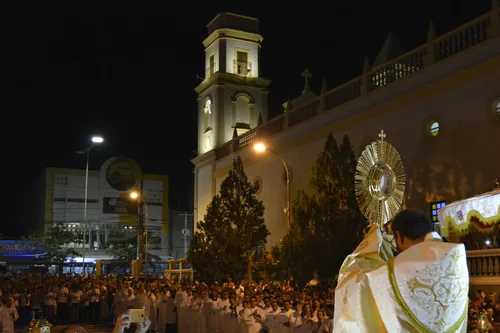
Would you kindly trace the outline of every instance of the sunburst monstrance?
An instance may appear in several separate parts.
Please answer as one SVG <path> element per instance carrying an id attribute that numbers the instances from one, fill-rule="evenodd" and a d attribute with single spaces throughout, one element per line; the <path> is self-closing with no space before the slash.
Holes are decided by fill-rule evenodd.
<path id="1" fill-rule="evenodd" d="M 379 139 L 366 146 L 358 160 L 355 177 L 355 190 L 358 203 L 361 211 L 369 221 L 373 221 L 381 227 L 392 219 L 401 208 L 404 198 L 405 184 L 406 178 L 402 161 L 399 153 L 392 145 L 385 140 L 386 135 L 383 130 L 379 135 Z"/>

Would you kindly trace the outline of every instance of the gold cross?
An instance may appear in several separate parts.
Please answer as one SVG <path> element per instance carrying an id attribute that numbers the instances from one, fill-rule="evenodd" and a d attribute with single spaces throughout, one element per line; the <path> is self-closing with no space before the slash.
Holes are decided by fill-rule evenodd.
<path id="1" fill-rule="evenodd" d="M 383 142 L 386 136 L 386 132 L 385 134 L 384 130 L 381 130 L 380 134 L 378 135 L 382 142 Z"/>

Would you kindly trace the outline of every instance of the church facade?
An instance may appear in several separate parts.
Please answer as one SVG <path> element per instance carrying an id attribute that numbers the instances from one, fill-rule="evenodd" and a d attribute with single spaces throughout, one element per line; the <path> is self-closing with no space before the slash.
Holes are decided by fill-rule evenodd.
<path id="1" fill-rule="evenodd" d="M 493 177 L 500 177 L 500 31 L 500 10 L 494 1 L 490 12 L 444 35 L 436 36 L 433 26 L 429 27 L 427 43 L 404 54 L 394 54 L 394 39 L 390 35 L 372 66 L 367 59 L 361 76 L 331 90 L 324 82 L 319 96 L 308 88 L 309 71 L 304 71 L 306 84 L 302 95 L 284 104 L 284 112 L 273 119 L 268 118 L 267 101 L 270 81 L 259 76 L 261 37 L 256 19 L 228 13 L 220 14 L 208 24 L 208 37 L 203 41 L 206 51 L 206 77 L 196 89 L 198 96 L 198 156 L 192 161 L 195 166 L 195 222 L 202 220 L 208 206 L 227 174 L 235 157 L 241 157 L 250 180 L 259 186 L 258 198 L 264 201 L 266 223 L 271 234 L 267 241 L 269 246 L 277 244 L 287 232 L 285 162 L 289 169 L 292 201 L 296 190 L 308 188 L 308 178 L 315 159 L 322 150 L 327 136 L 330 132 L 340 141 L 347 133 L 358 155 L 383 129 L 387 140 L 397 148 L 401 155 L 407 176 L 406 205 L 423 209 L 437 222 L 437 210 L 441 205 L 490 190 Z M 267 152 L 257 153 L 252 147 L 257 143 L 263 143 L 279 156 Z"/>

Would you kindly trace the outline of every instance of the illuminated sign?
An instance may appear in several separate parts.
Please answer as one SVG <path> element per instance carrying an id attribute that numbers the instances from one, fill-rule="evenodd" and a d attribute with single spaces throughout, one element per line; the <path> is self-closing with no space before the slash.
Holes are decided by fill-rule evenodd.
<path id="1" fill-rule="evenodd" d="M 48 252 L 44 248 L 39 245 L 29 241 L 5 240 L 0 240 L 0 257 L 13 257 L 32 258 L 40 256 Z"/>

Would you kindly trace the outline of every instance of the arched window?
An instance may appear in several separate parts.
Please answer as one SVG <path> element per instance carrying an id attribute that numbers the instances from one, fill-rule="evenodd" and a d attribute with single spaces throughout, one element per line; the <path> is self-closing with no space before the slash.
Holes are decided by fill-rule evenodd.
<path id="1" fill-rule="evenodd" d="M 247 97 L 243 96 L 239 96 L 236 100 L 235 124 L 235 125 L 240 124 L 249 124 L 250 122 L 250 109 L 249 100 Z"/>
<path id="2" fill-rule="evenodd" d="M 205 131 L 208 131 L 212 129 L 212 103 L 210 98 L 207 98 L 207 101 L 206 99 L 203 111 L 204 109 L 204 125 Z"/>

